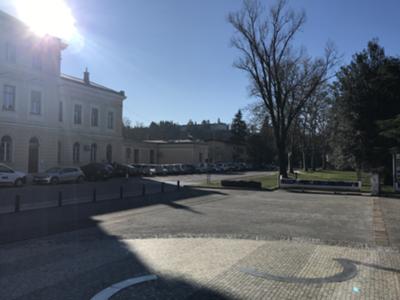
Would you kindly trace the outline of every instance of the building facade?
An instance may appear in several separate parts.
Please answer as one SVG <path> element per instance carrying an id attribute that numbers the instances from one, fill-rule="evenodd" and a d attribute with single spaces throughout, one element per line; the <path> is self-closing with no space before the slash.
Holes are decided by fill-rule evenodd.
<path id="1" fill-rule="evenodd" d="M 67 46 L 60 39 L 48 36 L 39 37 L 31 33 L 25 25 L 16 19 L 0 11 L 0 82 L 1 96 L 0 123 L 0 161 L 14 168 L 32 173 L 57 165 L 80 165 L 93 161 L 118 161 L 122 159 L 123 140 L 122 135 L 122 105 L 125 98 L 124 92 L 118 92 L 94 83 L 90 81 L 89 73 L 85 71 L 83 79 L 62 75 L 60 69 L 61 53 Z"/>
<path id="2" fill-rule="evenodd" d="M 232 145 L 211 143 L 191 140 L 159 141 L 136 141 L 124 139 L 122 129 L 123 102 L 126 98 L 124 91 L 116 91 L 90 81 L 90 73 L 86 70 L 81 78 L 72 77 L 61 73 L 61 63 L 62 51 L 68 46 L 59 39 L 48 36 L 40 37 L 33 34 L 22 22 L 0 11 L 0 163 L 5 163 L 13 168 L 30 173 L 40 172 L 55 166 L 80 166 L 92 162 L 109 162 L 166 164 L 179 163 L 194 164 L 215 161 L 234 161 L 236 152 Z M 219 122 L 211 130 L 227 130 L 227 125 Z"/>
<path id="3" fill-rule="evenodd" d="M 209 162 L 213 163 L 224 162 L 246 162 L 248 159 L 247 151 L 246 150 L 246 146 L 225 141 L 215 140 L 209 140 L 205 143 L 208 147 L 208 152 Z"/>

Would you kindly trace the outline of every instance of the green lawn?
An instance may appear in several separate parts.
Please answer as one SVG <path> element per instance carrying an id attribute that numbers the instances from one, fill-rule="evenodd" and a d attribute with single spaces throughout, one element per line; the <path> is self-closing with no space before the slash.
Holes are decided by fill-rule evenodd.
<path id="1" fill-rule="evenodd" d="M 336 181 L 357 181 L 357 176 L 356 172 L 352 171 L 347 171 L 325 170 L 320 170 L 318 171 L 307 171 L 309 172 L 299 171 L 298 174 L 298 178 L 305 180 L 315 180 Z M 361 177 L 362 185 L 362 192 L 370 192 L 370 176 L 366 173 L 362 173 Z"/>
<path id="2" fill-rule="evenodd" d="M 258 181 L 262 183 L 262 188 L 265 189 L 273 189 L 277 188 L 277 173 L 273 175 L 269 175 L 245 176 L 240 178 L 236 178 L 233 180 L 243 180 L 254 181 Z M 202 184 L 202 186 L 207 187 L 222 187 L 220 182 L 219 180 L 217 181 L 211 181 L 208 185 L 206 182 Z"/>
<path id="3" fill-rule="evenodd" d="M 303 172 L 305 171 L 298 171 L 298 179 L 308 180 L 341 181 L 357 181 L 357 176 L 356 172 L 352 171 L 321 170 L 313 172 L 314 171 Z M 263 189 L 273 189 L 277 188 L 277 173 L 273 175 L 269 175 L 245 176 L 241 178 L 235 178 L 234 180 L 241 180 L 261 181 Z M 371 187 L 370 182 L 370 175 L 367 173 L 362 173 L 361 177 L 362 185 L 362 192 L 370 192 Z M 205 183 L 201 186 L 210 187 L 221 187 L 220 181 L 213 181 L 209 184 Z M 393 188 L 390 186 L 382 186 L 382 192 L 387 193 L 393 193 Z M 291 179 L 295 176 L 290 175 Z"/>

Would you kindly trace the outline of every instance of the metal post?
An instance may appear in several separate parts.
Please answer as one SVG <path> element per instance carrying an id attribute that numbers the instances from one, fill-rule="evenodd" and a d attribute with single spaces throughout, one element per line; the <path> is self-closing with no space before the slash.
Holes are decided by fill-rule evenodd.
<path id="1" fill-rule="evenodd" d="M 62 205 L 62 191 L 59 191 L 58 196 L 58 206 L 61 207 Z"/>
<path id="2" fill-rule="evenodd" d="M 396 176 L 397 178 L 396 169 L 397 169 L 396 164 L 396 154 L 397 153 L 393 152 L 392 162 L 393 174 L 393 189 L 395 193 L 396 191 L 396 183 L 397 180 Z"/>
<path id="3" fill-rule="evenodd" d="M 178 179 L 177 184 L 177 188 L 179 191 L 180 187 L 180 181 Z"/>
<path id="4" fill-rule="evenodd" d="M 20 195 L 16 195 L 15 200 L 15 212 L 19 212 L 20 210 Z"/>
<path id="5" fill-rule="evenodd" d="M 120 186 L 120 198 L 122 201 L 123 197 L 123 186 Z"/>
<path id="6" fill-rule="evenodd" d="M 92 201 L 95 202 L 96 202 L 97 198 L 96 200 L 97 196 L 96 189 L 94 189 L 93 192 L 92 197 Z"/>
<path id="7" fill-rule="evenodd" d="M 142 196 L 145 196 L 146 192 L 146 187 L 144 183 L 142 186 Z"/>

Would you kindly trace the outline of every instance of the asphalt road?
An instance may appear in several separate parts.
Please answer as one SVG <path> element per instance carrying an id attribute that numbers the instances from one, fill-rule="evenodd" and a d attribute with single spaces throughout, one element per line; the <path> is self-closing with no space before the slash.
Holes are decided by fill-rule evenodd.
<path id="1" fill-rule="evenodd" d="M 18 194 L 20 197 L 20 206 L 21 210 L 56 206 L 58 203 L 59 193 L 62 192 L 63 204 L 79 203 L 92 201 L 93 195 L 93 191 L 96 190 L 97 201 L 120 198 L 120 188 L 123 188 L 124 197 L 129 197 L 138 196 L 142 194 L 143 185 L 145 185 L 146 193 L 149 194 L 159 193 L 161 190 L 161 182 L 165 183 L 164 189 L 166 192 L 175 190 L 177 185 L 177 180 L 182 185 L 191 185 L 200 184 L 206 181 L 206 175 L 202 174 L 195 174 L 193 175 L 179 175 L 169 176 L 147 177 L 141 178 L 137 177 L 128 179 L 122 178 L 114 178 L 107 181 L 95 182 L 86 182 L 79 184 L 73 183 L 69 184 L 49 185 L 34 185 L 30 184 L 20 188 L 12 187 L 0 187 L 0 213 L 6 213 L 14 211 L 15 207 L 15 199 Z M 270 174 L 267 172 L 242 172 L 244 173 L 222 174 L 212 174 L 212 180 L 220 180 L 228 178 L 234 178 L 258 175 L 261 174 Z"/>
<path id="2" fill-rule="evenodd" d="M 387 217 L 387 212 L 400 210 L 399 200 L 381 199 L 383 217 L 391 248 L 376 247 L 374 198 L 368 197 L 291 193 L 282 191 L 266 192 L 219 190 L 199 190 L 187 188 L 179 192 L 133 199 L 86 204 L 24 212 L 0 216 L 0 283 L 3 299 L 89 299 L 102 290 L 126 279 L 155 273 L 157 280 L 126 289 L 111 299 L 257 299 L 261 298 L 282 299 L 341 299 L 345 298 L 382 299 L 395 299 L 399 297 L 400 254 L 392 247 L 399 247 L 398 218 L 394 212 Z M 253 268 L 271 272 L 276 275 L 305 278 L 329 278 L 342 271 L 335 261 L 338 257 L 359 262 L 355 276 L 340 283 L 308 285 L 284 283 L 269 279 L 255 277 L 243 272 L 242 268 Z"/>

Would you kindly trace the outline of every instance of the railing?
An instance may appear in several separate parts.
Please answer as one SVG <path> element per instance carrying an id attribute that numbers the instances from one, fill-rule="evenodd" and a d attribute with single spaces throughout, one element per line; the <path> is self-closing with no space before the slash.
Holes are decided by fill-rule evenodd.
<path id="1" fill-rule="evenodd" d="M 146 184 L 142 184 L 141 188 L 138 193 L 126 193 L 124 186 L 122 185 L 112 194 L 103 194 L 99 195 L 97 190 L 95 187 L 92 191 L 91 194 L 84 197 L 65 199 L 62 191 L 58 191 L 57 198 L 52 201 L 34 202 L 22 203 L 23 198 L 20 194 L 15 195 L 13 206 L 6 206 L 0 208 L 0 214 L 9 213 L 17 213 L 21 211 L 31 210 L 55 207 L 62 207 L 68 205 L 72 205 L 88 203 L 95 203 L 100 201 L 115 200 L 122 200 L 132 198 L 143 197 L 147 195 L 153 195 L 162 193 L 166 193 L 166 186 L 164 182 L 161 182 L 159 186 L 159 190 L 151 193 L 147 193 Z M 175 191 L 181 189 L 180 181 L 177 181 L 175 188 L 169 191 Z M 154 183 L 150 185 L 154 187 Z"/>

